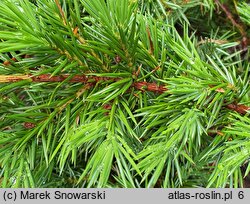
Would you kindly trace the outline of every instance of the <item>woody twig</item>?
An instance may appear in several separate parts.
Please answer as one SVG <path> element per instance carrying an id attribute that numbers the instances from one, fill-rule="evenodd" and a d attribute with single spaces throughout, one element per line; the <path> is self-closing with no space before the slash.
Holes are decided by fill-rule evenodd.
<path id="1" fill-rule="evenodd" d="M 58 8 L 63 21 L 63 24 L 66 25 L 67 23 L 64 12 L 58 0 L 55 0 L 55 2 Z"/>
<path id="2" fill-rule="evenodd" d="M 223 10 L 227 17 L 231 22 L 239 31 L 242 37 L 241 43 L 242 49 L 243 50 L 247 50 L 247 47 L 249 42 L 248 38 L 247 33 L 245 30 L 245 26 L 244 25 L 240 19 L 241 18 L 237 15 L 233 15 L 229 8 L 228 8 L 226 4 L 222 4 L 219 0 L 214 0 L 217 5 Z"/>
<path id="3" fill-rule="evenodd" d="M 28 80 L 31 82 L 61 82 L 65 80 L 68 80 L 68 82 L 73 83 L 77 83 L 77 82 L 81 83 L 88 84 L 90 87 L 95 85 L 96 83 L 105 81 L 109 81 L 113 82 L 121 80 L 123 78 L 105 77 L 96 76 L 82 75 L 76 75 L 72 76 L 68 74 L 61 75 L 57 76 L 52 76 L 49 74 L 44 74 L 42 75 L 37 76 L 29 75 L 0 75 L 0 83 L 6 83 L 17 82 L 23 80 Z M 168 90 L 169 89 L 165 86 L 156 84 L 157 83 L 151 83 L 144 81 L 140 82 L 134 82 L 131 86 L 138 90 L 145 91 L 153 92 L 155 93 L 162 94 Z M 247 113 L 250 109 L 250 107 L 243 105 L 244 104 L 230 103 L 232 104 L 227 104 L 225 107 L 229 109 L 237 112 L 243 115 Z M 221 92 L 222 92 L 220 88 L 214 91 Z"/>

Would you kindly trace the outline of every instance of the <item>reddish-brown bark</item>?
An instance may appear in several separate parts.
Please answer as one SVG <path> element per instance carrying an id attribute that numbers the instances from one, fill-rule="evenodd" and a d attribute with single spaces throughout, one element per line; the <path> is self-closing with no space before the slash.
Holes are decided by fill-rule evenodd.
<path id="1" fill-rule="evenodd" d="M 74 83 L 80 82 L 81 83 L 88 84 L 90 87 L 95 85 L 96 83 L 104 81 L 118 81 L 122 78 L 102 77 L 96 76 L 80 75 L 76 75 L 72 76 L 68 74 L 56 76 L 52 76 L 49 74 L 45 74 L 37 76 L 30 75 L 26 75 L 14 76 L 16 75 L 8 76 L 1 76 L 0 74 L 0 83 L 13 82 L 17 82 L 17 81 L 30 79 L 34 82 L 61 82 L 69 78 L 70 76 L 69 82 Z M 157 83 L 151 83 L 144 81 L 140 82 L 135 82 L 130 86 L 142 91 L 147 91 L 154 92 L 160 94 L 164 93 L 168 90 L 166 86 L 160 85 L 155 84 Z M 247 113 L 250 109 L 250 107 L 249 107 L 245 105 L 234 103 L 232 103 L 225 106 L 225 107 L 231 110 L 233 110 L 243 115 Z M 214 91 L 223 93 L 225 89 L 218 89 Z"/>
<path id="2" fill-rule="evenodd" d="M 246 106 L 242 104 L 231 103 L 233 104 L 228 104 L 226 107 L 229 109 L 233 110 L 239 113 L 244 115 L 245 114 L 246 114 L 249 109 L 250 111 L 250 107 Z"/>

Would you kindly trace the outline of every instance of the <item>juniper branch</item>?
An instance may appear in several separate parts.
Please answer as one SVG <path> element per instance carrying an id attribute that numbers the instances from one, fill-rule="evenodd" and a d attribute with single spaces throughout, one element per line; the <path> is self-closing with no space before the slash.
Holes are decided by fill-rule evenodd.
<path id="1" fill-rule="evenodd" d="M 109 81 L 113 82 L 121 80 L 123 78 L 102 77 L 98 76 L 82 75 L 76 75 L 72 76 L 68 74 L 61 75 L 57 76 L 52 76 L 49 74 L 44 74 L 42 75 L 37 76 L 29 75 L 0 75 L 0 83 L 8 83 L 15 82 L 23 80 L 29 80 L 32 82 L 61 82 L 69 78 L 69 82 L 74 83 L 80 82 L 81 83 L 87 84 L 90 86 L 94 86 L 96 83 L 105 81 Z M 157 85 L 156 83 L 152 83 L 144 81 L 140 82 L 135 82 L 130 86 L 139 90 L 144 91 L 154 92 L 160 94 L 164 93 L 164 92 L 168 91 L 168 87 L 161 85 Z M 237 112 L 244 115 L 245 114 L 250 110 L 250 107 L 243 105 L 244 104 L 230 103 L 232 104 L 227 104 L 225 107 L 229 109 Z M 222 92 L 224 91 L 220 89 L 214 90 L 218 92 Z"/>
<path id="2" fill-rule="evenodd" d="M 239 31 L 242 37 L 241 44 L 242 44 L 242 48 L 243 50 L 247 49 L 249 38 L 248 40 L 247 32 L 245 30 L 245 26 L 242 21 L 241 21 L 239 16 L 233 15 L 229 8 L 228 8 L 226 4 L 222 4 L 219 0 L 215 0 L 216 4 L 223 10 L 227 17 L 231 22 Z"/>

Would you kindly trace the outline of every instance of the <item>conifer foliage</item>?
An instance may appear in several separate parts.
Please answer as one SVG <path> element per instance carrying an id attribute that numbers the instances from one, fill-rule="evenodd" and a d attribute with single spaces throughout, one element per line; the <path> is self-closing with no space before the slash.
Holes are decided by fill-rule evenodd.
<path id="1" fill-rule="evenodd" d="M 250 74 L 250 55 L 248 50 L 250 42 L 250 5 L 248 1 L 191 0 L 24 0 L 1 0 L 0 5 L 0 182 L 1 187 L 122 187 L 126 188 L 153 187 L 242 187 L 250 171 Z"/>

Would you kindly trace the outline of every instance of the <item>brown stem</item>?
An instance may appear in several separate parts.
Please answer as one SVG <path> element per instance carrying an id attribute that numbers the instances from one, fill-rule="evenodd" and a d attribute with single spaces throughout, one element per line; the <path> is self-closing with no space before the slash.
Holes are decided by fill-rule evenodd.
<path id="1" fill-rule="evenodd" d="M 238 29 L 241 34 L 242 38 L 241 42 L 242 48 L 243 50 L 247 49 L 248 43 L 249 43 L 248 41 L 247 32 L 246 32 L 244 27 L 245 27 L 241 20 L 240 21 L 240 17 L 237 15 L 233 15 L 231 11 L 229 9 L 226 4 L 222 4 L 219 0 L 214 0 L 217 5 L 223 10 L 227 17 L 231 22 L 233 25 L 234 26 Z"/>
<path id="2" fill-rule="evenodd" d="M 68 74 L 56 76 L 52 76 L 49 74 L 45 74 L 37 76 L 27 75 L 0 75 L 0 83 L 4 83 L 15 82 L 23 80 L 29 80 L 33 82 L 61 82 L 69 78 L 70 76 L 69 82 L 74 83 L 80 82 L 81 83 L 87 84 L 90 86 L 94 86 L 96 83 L 104 81 L 118 81 L 122 78 L 120 78 L 102 77 L 98 76 L 76 75 L 72 76 Z M 160 94 L 164 93 L 168 90 L 166 86 L 160 85 L 155 84 L 157 83 L 151 83 L 143 81 L 144 82 L 134 82 L 131 86 L 139 90 L 144 91 L 154 92 Z M 225 106 L 225 107 L 231 110 L 233 110 L 243 115 L 247 113 L 250 109 L 250 107 L 249 107 L 242 104 L 232 103 Z M 214 91 L 221 92 L 222 92 L 221 88 Z"/>
<path id="3" fill-rule="evenodd" d="M 235 20 L 236 17 L 234 16 L 233 15 L 227 6 L 228 5 L 222 4 L 221 4 L 219 0 L 215 0 L 215 1 L 219 6 L 225 13 L 227 17 L 231 22 L 233 25 L 234 26 L 238 29 L 242 36 L 246 36 L 246 31 L 245 33 L 244 27 L 241 23 L 237 22 L 237 21 L 241 21 L 240 20 L 238 16 L 237 19 L 238 20 Z"/>
<path id="4" fill-rule="evenodd" d="M 161 94 L 167 91 L 168 89 L 164 86 L 160 85 L 159 87 L 156 83 L 140 82 L 134 82 L 132 86 L 139 90 L 146 91 L 154 92 L 157 93 Z"/>
<path id="5" fill-rule="evenodd" d="M 250 110 L 250 107 L 246 106 L 242 104 L 233 103 L 231 104 L 226 105 L 227 108 L 235 111 L 243 115 L 247 113 L 248 110 Z"/>
<path id="6" fill-rule="evenodd" d="M 102 77 L 97 76 L 77 75 L 72 76 L 72 75 L 67 74 L 56 76 L 52 76 L 49 74 L 43 74 L 38 76 L 28 75 L 0 75 L 0 83 L 17 82 L 17 81 L 26 80 L 30 80 L 33 82 L 61 82 L 69 78 L 69 82 L 76 83 L 76 82 L 87 83 L 96 83 L 100 81 L 116 81 L 120 80 L 120 78 Z"/>
<path id="7" fill-rule="evenodd" d="M 58 8 L 60 13 L 63 20 L 64 25 L 68 24 L 66 23 L 66 19 L 62 8 L 58 0 L 55 0 L 55 2 Z"/>
<path id="8" fill-rule="evenodd" d="M 23 80 L 31 80 L 29 76 L 30 75 L 21 75 L 17 76 L 13 75 L 0 75 L 0 83 L 4 83 L 15 82 Z"/>

